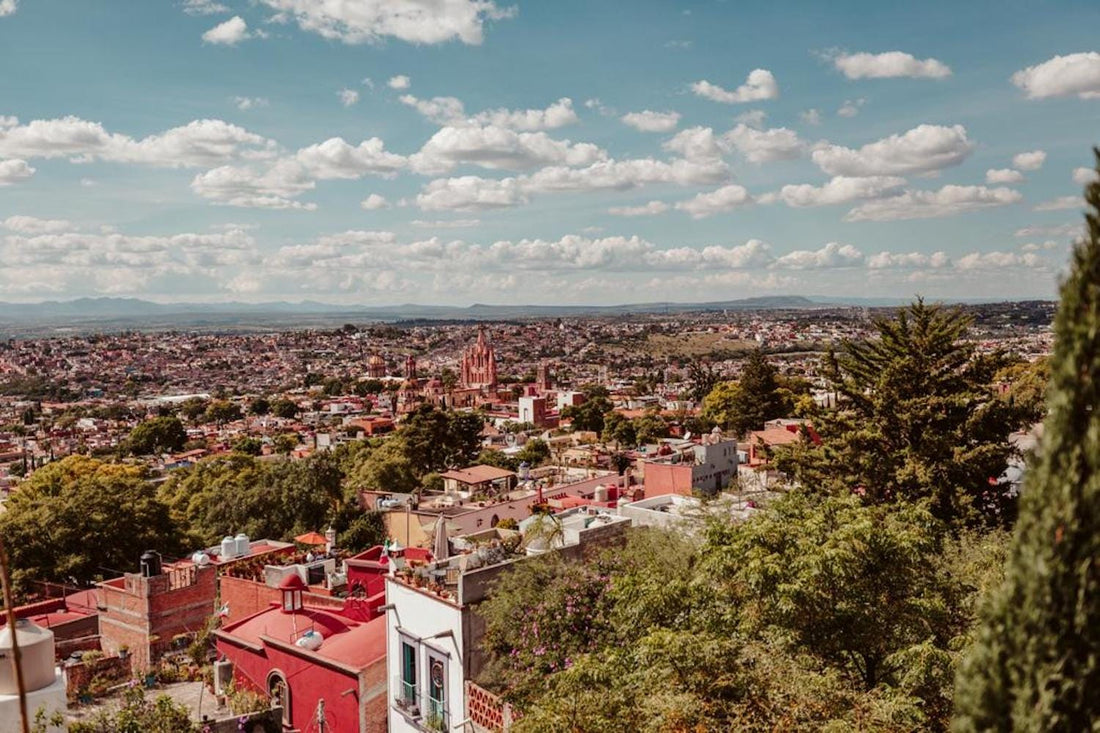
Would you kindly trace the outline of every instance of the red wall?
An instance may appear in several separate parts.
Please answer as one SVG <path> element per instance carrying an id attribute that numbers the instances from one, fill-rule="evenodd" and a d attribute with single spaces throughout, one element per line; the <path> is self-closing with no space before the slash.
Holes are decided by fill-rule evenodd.
<path id="1" fill-rule="evenodd" d="M 275 645 L 265 645 L 263 651 L 258 653 L 248 648 L 235 645 L 220 637 L 216 640 L 218 652 L 233 661 L 235 678 L 238 685 L 247 687 L 268 696 L 267 679 L 272 670 L 280 671 L 290 689 L 291 720 L 294 728 L 303 731 L 317 729 L 311 722 L 315 715 L 319 698 L 324 698 L 328 730 L 353 733 L 360 730 L 360 715 L 359 706 L 360 680 L 352 673 L 317 664 L 313 660 L 285 651 Z M 371 733 L 386 731 L 386 690 L 385 686 L 386 660 L 382 658 L 363 671 L 363 687 L 367 692 L 368 699 L 364 702 L 364 716 L 367 722 L 366 730 Z M 350 689 L 355 692 L 341 694 Z"/>
<path id="2" fill-rule="evenodd" d="M 652 463 L 646 462 L 644 468 L 644 489 L 646 498 L 671 494 L 691 496 L 692 492 L 692 469 L 691 465 Z"/>

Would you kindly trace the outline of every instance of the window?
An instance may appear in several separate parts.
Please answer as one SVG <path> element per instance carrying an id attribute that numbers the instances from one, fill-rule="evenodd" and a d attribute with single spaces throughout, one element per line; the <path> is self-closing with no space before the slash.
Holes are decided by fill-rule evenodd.
<path id="1" fill-rule="evenodd" d="M 401 670 L 399 684 L 396 693 L 398 705 L 404 708 L 411 708 L 415 706 L 417 689 L 417 645 L 405 639 L 400 640 L 400 656 Z"/>
<path id="2" fill-rule="evenodd" d="M 446 657 L 428 648 L 427 653 L 428 673 L 426 683 L 425 710 L 425 724 L 430 730 L 445 731 L 449 730 L 446 693 L 447 681 L 447 662 Z"/>

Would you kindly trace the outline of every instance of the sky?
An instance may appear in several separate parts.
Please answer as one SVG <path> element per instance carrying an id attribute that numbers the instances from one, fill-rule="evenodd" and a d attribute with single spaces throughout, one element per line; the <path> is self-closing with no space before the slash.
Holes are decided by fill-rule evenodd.
<path id="1" fill-rule="evenodd" d="M 0 0 L 0 301 L 109 296 L 168 301 L 318 301 L 349 304 L 589 304 L 723 300 L 779 294 L 844 297 L 1053 298 L 1082 220 L 1081 191 L 1094 175 L 1091 147 L 1100 141 L 1100 5 L 1094 1 L 1017 0 L 890 3 L 867 0 L 804 2 L 588 0 Z"/>

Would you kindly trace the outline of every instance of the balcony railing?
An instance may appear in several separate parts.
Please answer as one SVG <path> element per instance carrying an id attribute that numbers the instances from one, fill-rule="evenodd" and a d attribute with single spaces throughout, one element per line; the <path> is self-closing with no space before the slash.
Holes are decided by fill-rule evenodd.
<path id="1" fill-rule="evenodd" d="M 424 702 L 423 706 L 424 714 L 422 721 L 422 725 L 426 730 L 435 731 L 449 731 L 449 714 L 444 700 L 435 699 L 428 694 L 423 695 Z"/>
<path id="2" fill-rule="evenodd" d="M 450 716 L 445 700 L 432 697 L 429 693 L 417 689 L 417 685 L 395 676 L 392 683 L 393 706 L 417 725 L 420 729 L 430 731 L 449 731 Z"/>
<path id="3" fill-rule="evenodd" d="M 392 687 L 394 698 L 394 705 L 400 710 L 411 717 L 416 718 L 420 717 L 420 712 L 418 701 L 417 689 L 415 683 L 407 682 L 399 676 L 394 678 Z"/>

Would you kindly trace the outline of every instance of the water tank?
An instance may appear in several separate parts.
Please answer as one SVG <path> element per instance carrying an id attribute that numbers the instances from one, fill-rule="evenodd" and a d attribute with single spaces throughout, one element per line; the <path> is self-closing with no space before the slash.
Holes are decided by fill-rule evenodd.
<path id="1" fill-rule="evenodd" d="M 54 683 L 56 676 L 54 661 L 55 646 L 53 632 L 38 626 L 28 619 L 16 619 L 16 635 L 21 655 L 21 665 L 24 677 L 25 687 L 28 692 L 45 688 Z M 5 626 L 0 632 L 0 695 L 18 695 L 18 687 L 12 662 L 12 648 L 11 631 Z"/>
<path id="2" fill-rule="evenodd" d="M 161 560 L 159 554 L 152 550 L 148 550 L 140 557 L 140 568 L 142 576 L 149 578 L 161 575 Z"/>
<path id="3" fill-rule="evenodd" d="M 608 490 L 606 486 L 600 485 L 595 488 L 594 493 L 594 500 L 597 502 L 608 502 Z"/>
<path id="4" fill-rule="evenodd" d="M 235 537 L 236 553 L 237 556 L 245 556 L 249 554 L 250 550 L 250 545 L 248 536 L 244 533 L 240 533 Z"/>
<path id="5" fill-rule="evenodd" d="M 314 630 L 307 631 L 295 642 L 296 646 L 312 651 L 315 651 L 320 648 L 323 642 L 323 638 L 321 634 Z"/>
<path id="6" fill-rule="evenodd" d="M 203 551 L 196 551 L 191 557 L 192 562 L 196 565 L 201 567 L 209 564 L 210 560 L 209 556 Z"/>
<path id="7" fill-rule="evenodd" d="M 223 561 L 234 558 L 236 555 L 236 544 L 234 539 L 229 536 L 225 536 L 221 542 L 221 558 Z"/>

